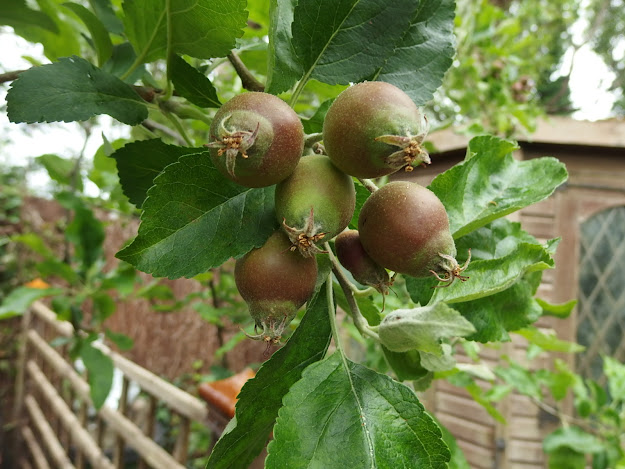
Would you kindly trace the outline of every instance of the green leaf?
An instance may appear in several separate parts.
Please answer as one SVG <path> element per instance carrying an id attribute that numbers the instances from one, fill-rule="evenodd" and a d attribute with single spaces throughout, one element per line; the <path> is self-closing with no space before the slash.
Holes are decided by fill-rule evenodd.
<path id="1" fill-rule="evenodd" d="M 453 303 L 464 302 L 490 296 L 503 291 L 515 284 L 525 275 L 529 273 L 540 271 L 554 267 L 554 262 L 544 245 L 521 243 L 513 249 L 510 253 L 498 258 L 482 260 L 473 260 L 463 274 L 471 278 L 465 282 L 457 282 L 449 287 L 436 289 L 430 302 L 442 301 Z"/>
<path id="2" fill-rule="evenodd" d="M 246 25 L 247 15 L 245 0 L 222 0 L 218 2 L 211 0 L 199 0 L 192 2 L 185 0 L 125 0 L 123 4 L 125 30 L 128 38 L 142 62 L 150 62 L 166 57 L 168 42 L 172 53 L 185 54 L 193 57 L 206 59 L 226 56 L 235 46 L 235 40 L 243 35 L 243 29 Z"/>
<path id="3" fill-rule="evenodd" d="M 435 178 L 429 187 L 438 197 L 446 208 L 450 222 L 450 229 L 455 239 L 459 238 L 496 219 L 544 199 L 551 195 L 555 189 L 567 179 L 567 172 L 564 165 L 555 158 L 546 157 L 517 162 L 511 153 L 519 147 L 513 142 L 489 136 L 474 137 L 469 143 L 465 160 Z"/>
<path id="4" fill-rule="evenodd" d="M 26 4 L 26 0 L 4 0 L 0 14 L 0 25 L 5 25 L 17 28 L 27 26 L 33 26 L 45 29 L 53 33 L 58 33 L 59 29 L 55 22 L 44 12 L 30 9 Z"/>
<path id="5" fill-rule="evenodd" d="M 98 291 L 89 296 L 92 301 L 94 310 L 93 313 L 93 319 L 97 321 L 98 323 L 102 323 L 114 313 L 116 309 L 116 304 L 114 300 L 110 295 L 103 291 Z"/>
<path id="6" fill-rule="evenodd" d="M 81 51 L 81 40 L 79 24 L 71 18 L 61 17 L 60 10 L 57 0 L 37 0 L 36 2 L 42 13 L 48 16 L 56 25 L 56 29 L 53 31 L 36 26 L 21 24 L 14 24 L 15 33 L 21 36 L 30 42 L 35 43 L 42 43 L 45 56 L 52 61 L 58 60 L 61 57 L 68 57 L 72 55 L 79 55 Z"/>
<path id="7" fill-rule="evenodd" d="M 82 58 L 74 56 L 69 58 L 62 58 L 59 62 L 32 68 L 22 73 L 18 79 L 13 82 L 7 95 L 8 115 L 12 123 L 27 122 L 82 121 L 99 114 L 106 114 L 126 124 L 135 125 L 147 119 L 147 109 L 142 100 L 131 87 L 115 77 L 99 69 Z"/>
<path id="8" fill-rule="evenodd" d="M 65 233 L 66 238 L 74 245 L 75 253 L 75 257 L 79 259 L 82 265 L 80 271 L 85 272 L 98 260 L 102 253 L 102 245 L 104 241 L 104 229 L 102 223 L 94 215 L 93 211 L 87 207 L 81 199 L 70 193 L 61 193 L 56 196 L 58 202 L 66 208 L 74 211 L 72 220 L 67 227 Z"/>
<path id="9" fill-rule="evenodd" d="M 536 377 L 539 383 L 548 388 L 551 394 L 556 401 L 560 401 L 565 398 L 569 390 L 576 384 L 578 377 L 574 373 L 564 366 L 562 361 L 557 361 L 556 371 L 554 371 L 543 369 L 535 371 Z"/>
<path id="10" fill-rule="evenodd" d="M 383 317 L 378 307 L 374 303 L 373 298 L 370 296 L 355 295 L 355 299 L 360 311 L 367 321 L 368 325 L 379 325 Z M 335 295 L 335 300 L 340 307 L 345 311 L 349 311 L 350 308 L 344 293 L 340 285 L 336 284 L 336 288 L 334 289 Z M 345 275 L 351 278 L 351 275 L 348 271 L 344 270 Z"/>
<path id="11" fill-rule="evenodd" d="M 604 372 L 608 380 L 608 387 L 611 399 L 614 401 L 618 401 L 625 402 L 625 365 L 613 358 L 603 355 L 603 362 Z"/>
<path id="12" fill-rule="evenodd" d="M 114 343 L 120 350 L 125 351 L 132 349 L 134 343 L 133 339 L 122 333 L 118 333 L 106 328 L 105 331 L 106 337 Z"/>
<path id="13" fill-rule="evenodd" d="M 96 15 L 108 31 L 121 36 L 123 33 L 123 25 L 120 19 L 116 16 L 111 4 L 111 0 L 89 0 L 89 3 Z"/>
<path id="14" fill-rule="evenodd" d="M 354 180 L 354 184 L 356 192 L 356 198 L 355 209 L 351 220 L 349 224 L 349 228 L 358 230 L 358 221 L 359 215 L 363 205 L 370 195 L 370 191 L 363 186 L 358 180 Z"/>
<path id="15" fill-rule="evenodd" d="M 248 18 L 248 24 L 244 34 L 244 38 L 259 37 L 266 37 L 268 34 L 268 30 L 270 23 L 270 18 L 269 14 L 271 0 L 255 0 L 247 2 Z"/>
<path id="16" fill-rule="evenodd" d="M 433 416 L 433 418 L 439 426 L 441 430 L 444 442 L 445 442 L 449 449 L 451 454 L 451 458 L 449 462 L 449 469 L 471 469 L 462 450 L 458 445 L 456 440 L 449 430 L 443 425 Z"/>
<path id="17" fill-rule="evenodd" d="M 330 342 L 331 336 L 328 307 L 325 286 L 308 304 L 307 311 L 298 327 L 285 345 L 274 353 L 271 359 L 263 364 L 253 379 L 247 382 L 240 392 L 236 406 L 236 417 L 217 442 L 206 465 L 206 469 L 230 469 L 236 467 L 248 467 L 251 462 L 264 448 L 269 438 L 282 403 L 283 397 L 300 378 L 303 370 L 324 357 Z"/>
<path id="18" fill-rule="evenodd" d="M 455 52 L 454 41 L 454 30 L 455 4 L 454 0 L 423 0 L 419 5 L 419 10 L 413 18 L 409 29 L 399 42 L 395 44 L 393 54 L 389 56 L 382 68 L 376 72 L 375 80 L 388 82 L 398 87 L 408 94 L 416 104 L 420 106 L 431 100 L 434 92 L 442 84 L 443 76 L 452 63 Z"/>
<path id="19" fill-rule="evenodd" d="M 36 264 L 36 267 L 42 278 L 53 276 L 61 277 L 71 284 L 79 280 L 77 275 L 73 268 L 62 260 L 57 258 L 56 254 L 46 246 L 42 238 L 32 232 L 11 237 L 11 241 L 23 244 L 36 253 L 43 257 L 43 261 Z"/>
<path id="20" fill-rule="evenodd" d="M 78 191 L 82 191 L 82 180 L 79 176 L 74 177 L 76 162 L 53 154 L 45 154 L 35 158 L 36 162 L 42 165 L 46 170 L 51 179 L 65 186 L 72 186 L 75 178 L 77 184 L 76 188 Z"/>
<path id="21" fill-rule="evenodd" d="M 530 327 L 514 331 L 514 332 L 525 338 L 529 343 L 537 346 L 544 350 L 548 351 L 570 353 L 577 353 L 585 350 L 584 346 L 576 343 L 562 340 L 557 337 L 556 333 L 552 331 L 548 333 L 542 331 L 534 327 Z"/>
<path id="22" fill-rule="evenodd" d="M 95 408 L 100 409 L 104 403 L 111 389 L 112 385 L 114 370 L 114 366 L 112 360 L 101 351 L 95 348 L 91 343 L 83 342 L 80 347 L 79 355 L 83 362 L 88 373 L 88 382 L 90 386 L 90 397 Z"/>
<path id="23" fill-rule="evenodd" d="M 560 447 L 549 453 L 548 459 L 548 469 L 583 469 L 587 468 L 585 455 L 568 447 Z"/>
<path id="24" fill-rule="evenodd" d="M 601 442 L 594 435 L 590 434 L 575 426 L 559 428 L 544 438 L 543 443 L 544 452 L 551 453 L 560 448 L 568 448 L 577 452 L 585 454 L 591 454 L 601 452 L 604 448 Z"/>
<path id="25" fill-rule="evenodd" d="M 452 385 L 465 388 L 472 398 L 486 410 L 489 414 L 492 417 L 500 423 L 505 423 L 506 421 L 502 414 L 498 411 L 486 394 L 486 391 L 481 386 L 477 384 L 472 376 L 466 372 L 459 370 L 447 378 Z"/>
<path id="26" fill-rule="evenodd" d="M 51 288 L 41 289 L 22 286 L 11 291 L 0 305 L 0 320 L 6 319 L 17 316 L 22 315 L 30 306 L 35 301 L 45 297 L 61 294 L 63 290 L 56 288 Z"/>
<path id="27" fill-rule="evenodd" d="M 173 56 L 170 63 L 172 80 L 174 87 L 178 94 L 197 106 L 204 107 L 217 107 L 221 106 L 215 89 L 209 79 L 179 56 Z"/>
<path id="28" fill-rule="evenodd" d="M 533 372 L 523 367 L 516 362 L 510 361 L 508 367 L 500 366 L 494 369 L 496 375 L 505 382 L 515 387 L 518 392 L 522 394 L 533 398 L 537 400 L 542 400 L 542 393 L 540 385 L 536 376 Z"/>
<path id="29" fill-rule="evenodd" d="M 323 123 L 327 112 L 329 108 L 333 101 L 333 99 L 328 99 L 323 102 L 317 109 L 313 115 L 308 119 L 302 119 L 303 124 L 305 133 L 309 134 L 316 133 L 321 133 L 323 129 Z"/>
<path id="30" fill-rule="evenodd" d="M 11 237 L 11 241 L 16 242 L 23 244 L 36 253 L 47 259 L 56 257 L 54 252 L 46 245 L 41 237 L 36 234 L 32 232 L 28 232 L 23 234 L 17 235 Z"/>
<path id="31" fill-rule="evenodd" d="M 80 281 L 79 277 L 73 266 L 64 262 L 54 256 L 36 264 L 36 268 L 40 276 L 44 278 L 56 276 L 65 280 L 71 284 Z"/>
<path id="32" fill-rule="evenodd" d="M 373 75 L 375 71 L 384 64 L 384 59 L 393 54 L 395 45 L 409 29 L 411 21 L 419 4 L 411 0 L 398 0 L 391 2 L 384 0 L 300 0 L 294 11 L 294 17 L 292 26 L 293 40 L 293 47 L 304 72 L 304 80 L 311 78 L 330 84 L 344 84 L 361 81 Z"/>
<path id="33" fill-rule="evenodd" d="M 101 66 L 111 57 L 113 49 L 113 45 L 108 32 L 98 17 L 89 10 L 80 4 L 68 2 L 63 4 L 63 5 L 77 15 L 89 30 L 98 58 L 98 65 Z"/>
<path id="34" fill-rule="evenodd" d="M 413 350 L 406 352 L 394 352 L 390 350 L 382 345 L 382 350 L 389 365 L 393 370 L 396 376 L 399 381 L 414 380 L 418 380 L 424 378 L 430 371 L 422 366 L 420 352 Z"/>
<path id="35" fill-rule="evenodd" d="M 170 165 L 155 179 L 155 186 L 149 190 L 148 197 L 143 205 L 142 221 L 138 235 L 131 244 L 117 253 L 117 257 L 133 265 L 139 270 L 160 277 L 178 278 L 183 276 L 190 277 L 219 266 L 230 257 L 240 257 L 253 248 L 261 246 L 277 226 L 274 210 L 274 186 L 252 189 L 241 186 L 223 177 L 205 152 L 181 157 L 178 162 Z"/>
<path id="36" fill-rule="evenodd" d="M 102 70 L 115 76 L 121 78 L 130 67 L 132 66 L 136 59 L 136 55 L 132 46 L 128 41 L 114 46 L 110 59 L 102 66 Z M 145 73 L 145 66 L 138 66 L 128 77 L 123 78 L 124 82 L 131 85 L 141 78 Z"/>
<path id="37" fill-rule="evenodd" d="M 380 324 L 378 332 L 382 345 L 394 352 L 406 352 L 412 350 L 424 351 L 441 357 L 444 352 L 439 341 L 452 337 L 462 337 L 476 332 L 473 325 L 445 303 L 436 303 L 430 306 L 420 307 L 409 309 L 399 309 L 387 315 Z"/>
<path id="38" fill-rule="evenodd" d="M 266 91 L 273 94 L 278 94 L 290 89 L 303 75 L 303 69 L 298 60 L 293 44 L 292 27 L 294 10 L 299 0 L 271 0 L 270 7 L 270 25 L 268 37 L 269 41 L 267 75 Z"/>
<path id="39" fill-rule="evenodd" d="M 92 167 L 88 174 L 88 178 L 101 189 L 107 191 L 113 191 L 119 187 L 119 180 L 115 160 L 109 157 L 114 152 L 113 148 L 103 135 L 105 143 L 99 147 L 93 157 L 93 162 Z M 114 147 L 118 149 L 122 146 L 125 140 L 119 139 L 113 142 Z"/>
<path id="40" fill-rule="evenodd" d="M 569 317 L 572 312 L 577 304 L 577 300 L 571 300 L 567 302 L 559 304 L 552 304 L 544 300 L 537 298 L 536 300 L 543 310 L 543 316 L 553 316 L 561 319 L 565 319 Z"/>
<path id="41" fill-rule="evenodd" d="M 548 242 L 544 247 L 532 236 L 521 228 L 521 224 L 505 219 L 499 219 L 459 239 L 456 244 L 459 255 L 456 257 L 461 264 L 465 262 L 470 248 L 473 260 L 465 272 L 471 278 L 462 285 L 458 282 L 447 288 L 433 289 L 439 283 L 433 278 L 407 278 L 407 286 L 414 303 L 427 304 L 432 301 L 445 298 L 448 302 L 464 301 L 490 295 L 507 288 L 528 271 L 545 269 L 554 265 L 551 256 L 553 242 Z M 484 269 L 492 269 L 488 271 L 490 278 Z"/>
<path id="42" fill-rule="evenodd" d="M 519 281 L 500 293 L 475 300 L 454 304 L 454 308 L 473 324 L 477 332 L 466 339 L 484 343 L 494 341 L 510 341 L 508 331 L 516 331 L 533 323 L 540 317 L 542 310 L 533 297 L 537 282 L 530 277 Z"/>
<path id="43" fill-rule="evenodd" d="M 110 157 L 116 160 L 119 177 L 124 193 L 133 204 L 140 208 L 146 199 L 148 190 L 154 185 L 154 180 L 168 165 L 176 162 L 181 156 L 198 153 L 206 150 L 202 148 L 183 147 L 165 144 L 159 139 L 131 142 L 113 153 Z"/>
<path id="44" fill-rule="evenodd" d="M 304 372 L 301 380 L 293 385 L 283 400 L 284 406 L 280 411 L 274 431 L 274 438 L 268 445 L 267 468 L 328 467 L 360 468 L 373 467 L 447 468 L 450 455 L 439 428 L 426 412 L 411 389 L 385 376 L 346 359 L 337 352 L 323 361 L 309 366 Z"/>

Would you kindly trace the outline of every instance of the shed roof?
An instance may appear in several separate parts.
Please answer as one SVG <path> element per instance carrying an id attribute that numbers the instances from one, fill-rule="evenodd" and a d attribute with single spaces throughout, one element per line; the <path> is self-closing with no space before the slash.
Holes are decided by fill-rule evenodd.
<path id="1" fill-rule="evenodd" d="M 625 148 L 625 119 L 610 119 L 598 121 L 581 121 L 566 117 L 551 116 L 538 122 L 536 130 L 530 137 L 521 135 L 514 138 L 519 141 L 534 144 L 544 144 L 567 145 L 613 148 Z M 455 132 L 452 127 L 429 134 L 428 139 L 441 153 L 460 150 L 466 148 L 470 138 Z"/>

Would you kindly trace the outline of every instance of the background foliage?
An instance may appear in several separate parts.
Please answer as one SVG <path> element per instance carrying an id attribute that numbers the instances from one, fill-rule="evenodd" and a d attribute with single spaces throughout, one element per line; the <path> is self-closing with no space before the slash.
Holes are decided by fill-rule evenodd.
<path id="1" fill-rule="evenodd" d="M 346 466 L 410 464 L 420 460 L 420 467 L 462 467 L 463 459 L 452 438 L 426 413 L 413 391 L 426 388 L 433 379 L 445 379 L 466 389 L 498 419 L 494 403 L 514 388 L 544 406 L 546 398 L 563 399 L 569 390 L 574 394 L 581 422 L 558 413 L 564 425 L 544 442 L 552 467 L 582 467 L 586 456 L 592 455 L 594 467 L 617 467 L 624 462 L 619 433 L 623 419 L 622 365 L 605 358 L 609 393 L 557 363 L 555 370 L 533 375 L 515 361 L 494 370 L 456 364 L 453 345 L 478 348 L 480 343 L 510 340 L 511 332 L 529 336 L 545 350 L 577 351 L 576 347 L 539 334 L 530 325 L 555 307 L 535 297 L 543 269 L 552 268 L 557 239 L 541 243 L 503 216 L 548 197 L 567 177 L 563 165 L 548 157 L 519 163 L 511 157 L 516 144 L 501 138 L 531 131 L 542 114 L 572 111 L 567 73 L 562 71 L 566 53 L 579 47 L 571 28 L 582 15 L 590 18 L 585 37 L 616 74 L 613 89 L 622 99 L 624 70 L 613 40 L 621 36 L 617 2 L 591 2 L 586 12 L 576 0 L 538 1 L 437 0 L 417 2 L 299 0 L 197 2 L 183 9 L 182 2 L 136 0 L 73 2 L 11 0 L 0 13 L 0 21 L 26 40 L 42 44 L 47 63 L 27 58 L 35 67 L 2 75 L 2 82 L 12 82 L 7 97 L 7 116 L 13 123 L 79 122 L 87 140 L 97 116 L 106 115 L 132 127 L 127 138 L 103 142 L 95 155 L 39 155 L 36 160 L 54 182 L 52 192 L 68 215 L 62 222 L 67 244 L 59 257 L 41 236 L 26 232 L 9 239 L 35 252 L 42 260 L 33 267 L 42 278 L 60 277 L 59 289 L 17 288 L 3 298 L 0 317 L 18 315 L 30 300 L 53 295 L 55 310 L 85 333 L 74 336 L 71 349 L 92 372 L 92 398 L 97 407 L 105 400 L 112 373 L 111 363 L 90 344 L 103 332 L 121 348 L 130 346 L 128 339 L 106 330 L 104 323 L 116 306 L 107 292 L 113 288 L 121 295 L 166 295 L 155 283 L 137 291 L 137 269 L 162 278 L 209 276 L 227 260 L 261 245 L 277 224 L 272 214 L 273 188 L 247 189 L 223 180 L 202 149 L 215 108 L 244 89 L 261 89 L 281 95 L 303 118 L 307 133 L 319 132 L 330 101 L 350 83 L 371 79 L 387 81 L 401 87 L 430 117 L 433 127 L 453 125 L 469 134 L 495 134 L 471 140 L 465 161 L 435 178 L 430 187 L 445 205 L 461 259 L 472 248 L 471 282 L 433 291 L 430 278 L 397 280 L 398 299 L 388 301 L 385 311 L 371 294 L 354 297 L 345 275 L 329 256 L 323 262 L 317 293 L 289 341 L 260 370 L 241 395 L 236 416 L 208 460 L 208 467 L 230 467 L 250 461 L 264 446 L 272 430 L 268 468 L 340 460 Z M 97 207 L 115 211 L 124 217 L 142 217 L 138 236 L 117 254 L 125 262 L 106 274 L 102 269 L 103 225 L 94 214 Z M 347 324 L 369 342 L 362 365 L 348 358 L 333 318 L 335 300 L 352 315 Z M 3 194 L 5 223 L 13 223 L 20 194 Z M 220 309 L 196 306 L 211 321 L 220 322 Z M 475 384 L 477 377 L 493 383 L 486 391 Z M 359 208 L 368 193 L 358 184 Z M 184 299 L 173 307 L 205 298 L 199 295 Z M 93 305 L 89 318 L 81 313 L 86 303 Z M 85 188 L 96 186 L 97 197 L 90 197 Z M 331 336 L 337 349 L 327 351 Z M 319 389 L 311 399 L 307 390 Z M 327 431 L 344 439 L 328 438 Z M 463 192 L 449 190 L 462 184 Z M 574 305 L 564 305 L 565 316 Z M 10 245 L 6 236 L 0 249 Z"/>

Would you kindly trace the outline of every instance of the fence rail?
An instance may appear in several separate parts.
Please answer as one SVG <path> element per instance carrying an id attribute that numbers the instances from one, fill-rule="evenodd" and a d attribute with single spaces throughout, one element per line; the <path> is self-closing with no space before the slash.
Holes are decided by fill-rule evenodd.
<path id="1" fill-rule="evenodd" d="M 40 302 L 35 302 L 23 319 L 23 337 L 16 388 L 15 421 L 22 423 L 16 434 L 24 456 L 19 464 L 21 468 L 85 468 L 87 464 L 95 469 L 116 469 L 124 467 L 124 449 L 130 447 L 139 457 L 139 467 L 151 467 L 155 469 L 184 469 L 188 456 L 189 435 L 192 421 L 208 424 L 208 409 L 204 402 L 167 382 L 103 345 L 97 344 L 101 351 L 112 359 L 115 366 L 123 375 L 122 391 L 117 409 L 105 404 L 96 413 L 91 401 L 89 384 L 75 368 L 65 352 L 51 346 L 50 341 L 56 337 L 70 337 L 75 331 L 70 323 L 57 320 L 56 314 Z M 170 452 L 154 442 L 157 402 L 168 408 L 179 420 L 176 443 Z M 148 398 L 148 412 L 142 428 L 128 417 L 128 387 L 133 382 Z M 114 434 L 112 447 L 105 448 L 103 433 L 105 427 Z M 91 421 L 89 415 L 95 416 Z"/>

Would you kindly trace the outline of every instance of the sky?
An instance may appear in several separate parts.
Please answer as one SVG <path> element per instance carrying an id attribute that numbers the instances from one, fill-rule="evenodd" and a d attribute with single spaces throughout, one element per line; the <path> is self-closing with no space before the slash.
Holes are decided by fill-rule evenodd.
<path id="1" fill-rule="evenodd" d="M 75 123 L 61 123 L 33 125 L 9 123 L 6 112 L 0 112 L 0 133 L 9 136 L 10 141 L 7 145 L 0 137 L 0 165 L 27 165 L 30 158 L 48 153 L 77 156 L 85 143 L 81 127 Z M 570 81 L 571 94 L 574 106 L 579 109 L 572 117 L 581 120 L 598 120 L 610 117 L 613 98 L 607 91 L 612 79 L 612 75 L 600 58 L 593 53 L 589 46 L 585 45 L 577 51 Z M 2 64 L 6 71 L 28 68 L 32 65 L 21 56 L 28 55 L 45 62 L 42 45 L 30 43 L 21 38 L 10 33 L 10 28 L 0 28 L 0 49 L 2 53 Z M 112 119 L 107 116 L 100 116 L 86 144 L 85 157 L 90 158 L 102 143 L 102 132 L 110 140 L 127 136 L 130 128 L 123 126 L 111 126 Z M 30 174 L 29 185 L 44 192 L 47 179 L 44 170 Z M 0 103 L 4 104 L 9 84 L 0 84 Z M 568 70 L 572 54 L 568 53 L 563 64 L 563 70 Z M 97 195 L 97 189 L 95 185 L 85 187 L 88 194 Z"/>

